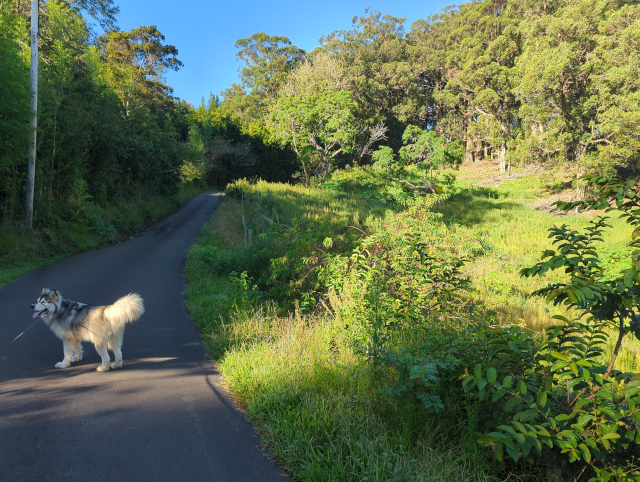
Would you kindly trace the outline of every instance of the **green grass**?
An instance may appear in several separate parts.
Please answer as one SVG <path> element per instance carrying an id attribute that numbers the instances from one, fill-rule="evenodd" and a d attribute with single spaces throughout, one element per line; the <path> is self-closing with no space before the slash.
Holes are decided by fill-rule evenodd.
<path id="1" fill-rule="evenodd" d="M 399 212 L 406 193 L 386 180 L 382 171 L 356 169 L 338 172 L 322 187 L 308 187 L 264 183 L 238 183 L 246 195 L 221 203 L 188 255 L 186 301 L 211 356 L 216 359 L 229 390 L 256 425 L 272 455 L 296 480 L 381 480 L 468 481 L 514 480 L 512 474 L 475 443 L 479 415 L 472 404 L 461 404 L 457 398 L 440 417 L 429 416 L 378 395 L 370 366 L 352 342 L 335 314 L 335 299 L 317 304 L 315 311 L 305 314 L 301 304 L 289 310 L 270 300 L 265 287 L 278 282 L 278 273 L 266 262 L 287 239 L 271 235 L 274 230 L 291 227 L 295 220 L 308 220 L 307 230 L 321 230 L 321 235 L 335 239 L 355 231 L 361 239 L 375 231 L 386 211 Z M 562 312 L 540 299 L 532 299 L 527 294 L 544 284 L 561 280 L 563 275 L 553 273 L 541 279 L 522 279 L 518 271 L 537 262 L 542 251 L 550 246 L 546 231 L 553 225 L 566 224 L 581 230 L 591 217 L 582 215 L 560 216 L 530 208 L 539 198 L 554 195 L 563 184 L 539 175 L 526 175 L 491 186 L 478 186 L 477 169 L 473 166 L 458 173 L 458 180 L 448 188 L 449 199 L 435 208 L 442 216 L 442 246 L 471 258 L 465 269 L 475 289 L 467 296 L 481 322 L 492 324 L 521 324 L 538 331 L 552 323 L 551 315 Z M 601 254 L 613 270 L 620 269 L 620 259 L 632 229 L 619 219 L 614 219 Z M 262 291 L 253 288 L 251 279 L 244 287 L 228 273 L 242 265 L 266 274 Z M 625 370 L 638 370 L 638 342 L 626 339 L 616 365 Z M 526 480 L 561 480 L 560 469 L 542 464 Z M 321 257 L 315 244 L 299 255 Z M 242 217 L 255 240 L 248 246 Z M 261 246 L 275 250 L 266 254 L 260 252 Z"/>
<path id="2" fill-rule="evenodd" d="M 115 203 L 104 208 L 90 203 L 83 207 L 82 216 L 69 221 L 59 220 L 52 220 L 44 225 L 40 222 L 33 231 L 22 225 L 0 225 L 0 287 L 32 270 L 52 264 L 63 258 L 118 242 L 142 230 L 151 224 L 174 212 L 202 190 L 196 187 L 181 187 L 177 194 L 170 197 L 142 197 L 122 203 Z"/>

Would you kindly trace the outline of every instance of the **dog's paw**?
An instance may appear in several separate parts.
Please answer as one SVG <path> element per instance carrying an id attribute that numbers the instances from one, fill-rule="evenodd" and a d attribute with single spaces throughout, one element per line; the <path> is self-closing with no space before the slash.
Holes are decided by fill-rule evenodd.
<path id="1" fill-rule="evenodd" d="M 71 359 L 71 362 L 78 362 L 82 360 L 83 356 L 82 354 L 74 354 Z"/>
<path id="2" fill-rule="evenodd" d="M 63 361 L 55 364 L 55 367 L 58 368 L 65 368 L 69 367 L 70 363 L 65 361 Z"/>
<path id="3" fill-rule="evenodd" d="M 123 364 L 122 360 L 118 361 L 120 362 L 115 362 L 110 365 L 110 368 L 113 369 L 118 369 L 122 368 Z"/>
<path id="4" fill-rule="evenodd" d="M 108 371 L 109 370 L 109 366 L 105 366 L 101 365 L 98 368 L 97 366 L 97 371 L 102 372 Z"/>

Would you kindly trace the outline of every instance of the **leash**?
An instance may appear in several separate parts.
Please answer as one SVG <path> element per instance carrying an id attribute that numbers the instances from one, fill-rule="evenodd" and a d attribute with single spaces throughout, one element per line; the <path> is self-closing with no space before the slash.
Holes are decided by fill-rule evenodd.
<path id="1" fill-rule="evenodd" d="M 0 349 L 3 350 L 5 349 L 19 338 L 36 324 L 39 320 L 39 318 L 38 318 L 26 329 L 7 344 Z"/>

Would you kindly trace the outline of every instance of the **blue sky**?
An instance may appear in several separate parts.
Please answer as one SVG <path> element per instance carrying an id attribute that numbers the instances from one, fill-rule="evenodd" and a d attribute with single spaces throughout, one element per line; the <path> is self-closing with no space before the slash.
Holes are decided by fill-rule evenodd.
<path id="1" fill-rule="evenodd" d="M 314 3 L 288 1 L 268 2 L 248 1 L 242 2 L 236 1 L 214 2 L 199 0 L 168 1 L 164 0 L 114 0 L 120 8 L 119 25 L 122 30 L 127 30 L 143 25 L 156 25 L 165 36 L 167 43 L 175 45 L 179 51 L 179 59 L 185 64 L 181 70 L 167 74 L 167 81 L 174 89 L 175 95 L 194 104 L 199 104 L 203 95 L 207 100 L 210 92 L 217 95 L 238 78 L 235 41 L 261 31 L 271 35 L 287 36 L 294 45 L 309 51 L 316 47 L 318 38 L 335 30 L 350 28 L 352 17 L 363 15 L 365 7 L 370 6 L 374 9 L 399 17 L 407 16 L 406 30 L 409 30 L 411 22 L 437 12 L 450 3 L 439 4 L 434 1 L 391 0 L 375 3 L 364 3 L 354 0 L 330 0 Z"/>

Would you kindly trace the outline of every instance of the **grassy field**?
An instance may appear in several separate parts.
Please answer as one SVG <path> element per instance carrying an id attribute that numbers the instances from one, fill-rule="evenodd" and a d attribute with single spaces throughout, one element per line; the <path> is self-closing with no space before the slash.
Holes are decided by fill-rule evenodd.
<path id="1" fill-rule="evenodd" d="M 408 396 L 389 394 L 399 376 L 388 364 L 377 366 L 369 345 L 361 343 L 364 323 L 346 322 L 344 314 L 362 310 L 362 320 L 372 316 L 371 300 L 354 285 L 352 291 L 331 288 L 332 275 L 360 244 L 376 238 L 394 244 L 394 231 L 418 211 L 406 204 L 407 194 L 387 182 L 379 171 L 357 169 L 336 173 L 328 183 L 315 187 L 241 182 L 228 191 L 227 200 L 221 204 L 190 251 L 186 266 L 188 307 L 237 402 L 257 426 L 273 457 L 297 480 L 400 480 L 415 481 L 564 480 L 561 468 L 551 463 L 538 463 L 525 467 L 499 463 L 475 442 L 482 417 L 476 405 L 462 398 L 454 380 L 475 354 L 466 349 L 478 343 L 472 324 L 520 325 L 537 332 L 549 324 L 553 314 L 562 312 L 540 299 L 531 299 L 526 294 L 546 283 L 563 279 L 559 273 L 535 280 L 521 278 L 518 271 L 537 262 L 543 249 L 548 248 L 547 229 L 563 223 L 578 229 L 588 225 L 589 215 L 560 215 L 534 209 L 562 195 L 563 184 L 538 173 L 522 173 L 505 182 L 492 177 L 497 166 L 475 165 L 463 169 L 447 191 L 448 199 L 434 206 L 428 222 L 418 225 L 428 230 L 431 246 L 470 259 L 463 269 L 473 284 L 462 296 L 462 312 L 469 324 L 459 324 L 454 331 L 429 324 L 428 348 L 443 368 L 433 386 L 446 410 L 432 411 Z M 621 270 L 631 229 L 619 219 L 611 219 L 612 228 L 599 251 L 609 271 Z M 637 370 L 638 343 L 627 338 L 617 364 L 624 370 Z M 404 338 L 401 330 L 396 346 L 412 344 Z M 373 253 L 380 246 L 371 241 L 368 249 Z"/>
<path id="2" fill-rule="evenodd" d="M 118 242 L 131 236 L 153 223 L 174 212 L 203 189 L 181 186 L 177 194 L 170 197 L 143 197 L 123 203 L 115 203 L 105 208 L 90 203 L 83 206 L 76 218 L 69 221 L 51 221 L 47 227 L 41 226 L 33 230 L 21 225 L 0 225 L 0 286 L 33 270 L 54 263 L 63 258 Z"/>

